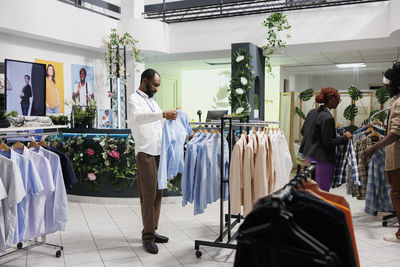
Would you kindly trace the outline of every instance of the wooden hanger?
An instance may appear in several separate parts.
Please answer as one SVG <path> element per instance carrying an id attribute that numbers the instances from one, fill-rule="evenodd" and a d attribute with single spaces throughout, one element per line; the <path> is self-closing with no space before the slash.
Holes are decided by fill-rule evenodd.
<path id="1" fill-rule="evenodd" d="M 367 133 L 374 132 L 375 132 L 374 128 L 370 126 L 369 127 L 365 132 Z"/>
<path id="2" fill-rule="evenodd" d="M 40 140 L 38 144 L 38 145 L 43 147 L 46 148 L 47 146 L 46 142 L 44 140 Z"/>
<path id="3" fill-rule="evenodd" d="M 342 128 L 344 126 L 342 124 L 338 122 L 336 125 L 336 128 Z"/>
<path id="4" fill-rule="evenodd" d="M 377 133 L 374 129 L 369 136 L 372 137 L 378 137 L 379 138 L 380 137 L 378 131 Z"/>
<path id="5" fill-rule="evenodd" d="M 12 147 L 13 150 L 18 149 L 24 149 L 24 147 L 25 147 L 23 143 L 19 142 L 17 142 L 13 144 Z"/>
<path id="6" fill-rule="evenodd" d="M 261 135 L 262 131 L 262 128 L 260 127 L 259 126 L 258 131 Z"/>
<path id="7" fill-rule="evenodd" d="M 27 147 L 28 149 L 33 147 L 34 148 L 40 148 L 40 145 L 34 140 L 30 142 Z"/>
<path id="8" fill-rule="evenodd" d="M 210 133 L 213 134 L 216 132 L 213 130 L 211 130 Z"/>
<path id="9" fill-rule="evenodd" d="M 0 143 L 0 151 L 5 151 L 10 152 L 10 151 L 9 147 L 5 144 L 4 143 Z"/>
<path id="10" fill-rule="evenodd" d="M 382 122 L 378 119 L 377 118 L 373 120 L 373 123 L 376 124 L 382 124 Z"/>
<path id="11" fill-rule="evenodd" d="M 252 127 L 252 133 L 255 134 L 256 134 L 256 132 L 255 127 Z"/>

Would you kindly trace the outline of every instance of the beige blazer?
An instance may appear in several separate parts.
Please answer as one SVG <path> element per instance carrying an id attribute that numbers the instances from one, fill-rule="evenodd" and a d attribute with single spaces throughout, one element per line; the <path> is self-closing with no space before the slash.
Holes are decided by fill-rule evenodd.
<path id="1" fill-rule="evenodd" d="M 243 134 L 240 139 L 236 143 L 231 154 L 230 169 L 229 173 L 230 177 L 229 186 L 230 194 L 229 194 L 231 206 L 231 213 L 236 214 L 241 214 L 241 207 L 243 203 L 243 174 L 244 152 L 245 148 L 247 144 L 246 138 Z"/>

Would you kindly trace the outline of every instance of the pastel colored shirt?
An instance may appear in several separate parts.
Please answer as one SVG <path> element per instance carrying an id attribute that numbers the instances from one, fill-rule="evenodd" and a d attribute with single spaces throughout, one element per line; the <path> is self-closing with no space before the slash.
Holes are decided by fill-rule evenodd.
<path id="1" fill-rule="evenodd" d="M 55 190 L 55 186 L 53 180 L 50 162 L 43 156 L 24 147 L 22 151 L 19 149 L 15 150 L 21 153 L 32 160 L 39 174 L 44 190 L 40 193 L 34 198 L 30 201 L 29 205 L 28 222 L 29 220 L 28 226 L 26 229 L 24 239 L 27 240 L 37 237 L 45 233 L 45 205 L 48 194 L 49 195 Z"/>
<path id="2" fill-rule="evenodd" d="M 68 203 L 66 191 L 62 172 L 60 159 L 58 155 L 50 151 L 40 147 L 38 153 L 48 159 L 50 164 L 53 180 L 55 186 L 55 190 L 49 193 L 46 200 L 45 209 L 45 233 L 49 234 L 53 233 L 57 231 L 64 231 L 65 229 L 68 218 Z"/>
<path id="3" fill-rule="evenodd" d="M 43 190 L 43 186 L 40 179 L 39 175 L 33 163 L 30 159 L 19 154 L 13 150 L 9 151 L 11 152 L 0 151 L 1 155 L 5 156 L 9 158 L 17 164 L 21 172 L 22 180 L 26 194 L 26 195 L 22 200 L 17 206 L 17 217 L 18 217 L 14 239 L 14 244 L 24 240 L 24 236 L 26 228 L 28 224 L 28 212 L 29 202 Z"/>
<path id="4" fill-rule="evenodd" d="M 183 173 L 184 163 L 184 145 L 187 138 L 191 133 L 192 129 L 189 120 L 188 115 L 180 110 L 177 110 L 178 115 L 176 120 L 167 120 L 164 124 L 162 138 L 160 159 L 158 173 L 158 189 L 167 189 L 167 180 L 171 179 L 179 173 Z"/>
<path id="5" fill-rule="evenodd" d="M 6 248 L 11 246 L 13 243 L 16 225 L 17 225 L 17 206 L 22 200 L 26 194 L 22 179 L 21 172 L 17 164 L 13 161 L 3 156 L 0 156 L 0 177 L 7 193 L 8 197 L 2 200 L 2 204 L 0 208 L 0 251 L 5 251 Z"/>

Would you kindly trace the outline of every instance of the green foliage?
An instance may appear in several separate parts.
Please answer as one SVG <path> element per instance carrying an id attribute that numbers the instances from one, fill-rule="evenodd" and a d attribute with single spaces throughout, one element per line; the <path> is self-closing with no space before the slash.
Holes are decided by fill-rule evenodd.
<path id="1" fill-rule="evenodd" d="M 279 52 L 279 49 L 286 47 L 286 42 L 282 40 L 280 36 L 280 32 L 287 31 L 292 27 L 288 24 L 287 16 L 282 13 L 274 13 L 268 17 L 262 24 L 268 30 L 267 37 L 267 43 L 263 46 L 266 62 L 266 68 L 267 72 L 272 73 L 272 67 L 270 61 L 270 56 L 275 53 Z M 289 38 L 292 37 L 288 34 L 284 37 Z"/>
<path id="2" fill-rule="evenodd" d="M 247 50 L 242 48 L 239 48 L 232 53 L 232 65 L 234 70 L 234 74 L 231 79 L 230 86 L 229 103 L 232 109 L 232 113 L 234 113 L 237 115 L 248 115 L 250 112 L 250 106 L 248 102 L 247 95 L 247 91 L 251 90 L 254 79 L 251 74 L 251 70 L 253 67 L 249 64 L 251 58 Z"/>
<path id="3" fill-rule="evenodd" d="M 79 182 L 85 186 L 89 190 L 94 191 L 98 191 L 101 187 L 103 183 L 101 177 L 106 174 L 112 188 L 116 191 L 121 191 L 133 185 L 136 178 L 136 174 L 137 170 L 136 165 L 134 149 L 134 143 L 130 134 L 128 138 L 112 138 L 108 135 L 91 139 L 87 139 L 84 135 L 75 137 L 58 137 L 54 138 L 50 141 L 50 145 L 56 147 L 62 146 L 67 155 L 70 157 L 73 168 L 79 179 Z"/>
<path id="4" fill-rule="evenodd" d="M 5 111 L 4 112 L 3 117 L 9 119 L 13 118 L 18 116 L 18 112 L 14 110 L 8 113 Z"/>
<path id="5" fill-rule="evenodd" d="M 385 122 L 387 118 L 387 113 L 385 112 L 380 112 L 382 113 L 378 114 L 375 118 L 380 120 L 381 122 Z M 378 112 L 382 110 L 373 110 L 370 114 L 369 118 L 373 117 L 371 116 Z"/>
<path id="6" fill-rule="evenodd" d="M 362 92 L 362 91 L 358 89 L 358 88 L 353 85 L 349 87 L 348 90 L 349 95 L 352 100 L 356 101 L 362 98 L 363 97 Z"/>
<path id="7" fill-rule="evenodd" d="M 305 120 L 306 118 L 305 114 L 299 109 L 301 108 L 295 107 L 295 111 L 297 115 L 301 118 Z"/>
<path id="8" fill-rule="evenodd" d="M 302 101 L 309 101 L 313 96 L 314 90 L 312 88 L 308 88 L 310 89 L 307 89 L 301 92 L 299 96 Z"/>
<path id="9" fill-rule="evenodd" d="M 73 104 L 72 108 L 71 117 L 73 121 L 73 127 L 76 128 L 92 128 L 93 125 L 97 114 L 96 102 L 92 99 L 90 99 L 89 104 L 89 106 L 85 107 L 80 106 L 77 104 Z"/>
<path id="10" fill-rule="evenodd" d="M 351 104 L 353 105 L 349 105 L 344 111 L 344 114 L 343 115 L 345 119 L 352 121 L 355 117 L 358 112 L 358 109 L 356 105 L 355 104 Z"/>
<path id="11" fill-rule="evenodd" d="M 70 121 L 68 117 L 69 116 L 61 115 L 47 115 L 52 121 L 54 125 L 67 125 Z"/>
<path id="12" fill-rule="evenodd" d="M 389 98 L 390 98 L 389 94 L 385 88 L 386 87 L 381 87 L 376 91 L 375 95 L 378 100 L 378 102 L 382 105 L 384 105 Z"/>

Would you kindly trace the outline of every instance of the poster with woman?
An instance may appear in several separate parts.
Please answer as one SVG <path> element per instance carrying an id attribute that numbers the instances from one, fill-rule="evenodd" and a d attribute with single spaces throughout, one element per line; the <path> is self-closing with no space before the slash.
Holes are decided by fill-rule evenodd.
<path id="1" fill-rule="evenodd" d="M 35 59 L 35 62 L 38 63 L 46 64 L 46 114 L 53 114 L 64 113 L 64 90 L 63 63 L 59 62 L 37 59 Z"/>
<path id="2" fill-rule="evenodd" d="M 71 67 L 72 94 L 72 99 L 75 104 L 81 106 L 88 106 L 91 99 L 94 99 L 94 68 L 90 66 L 72 64 Z"/>

